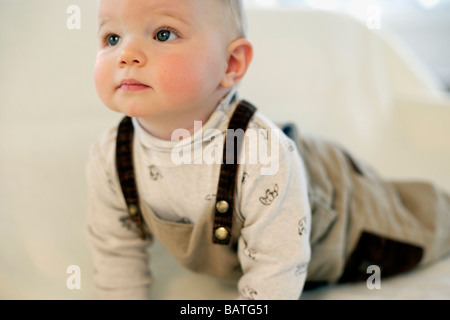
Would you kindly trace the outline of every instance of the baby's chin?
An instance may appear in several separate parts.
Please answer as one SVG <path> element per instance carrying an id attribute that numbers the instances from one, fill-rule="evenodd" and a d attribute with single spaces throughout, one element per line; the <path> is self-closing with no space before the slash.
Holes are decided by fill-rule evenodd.
<path id="1" fill-rule="evenodd" d="M 147 108 L 144 107 L 139 105 L 127 105 L 107 104 L 105 103 L 106 107 L 112 111 L 131 117 L 143 117 L 148 116 L 148 112 Z"/>
<path id="2" fill-rule="evenodd" d="M 140 108 L 120 107 L 107 107 L 111 110 L 122 115 L 134 118 L 149 118 L 156 117 L 160 114 L 155 110 L 152 110 L 144 107 Z"/>

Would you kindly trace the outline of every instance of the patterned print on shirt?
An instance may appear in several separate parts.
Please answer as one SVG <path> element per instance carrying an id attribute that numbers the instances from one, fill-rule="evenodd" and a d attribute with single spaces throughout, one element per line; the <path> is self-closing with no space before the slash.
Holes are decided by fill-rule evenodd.
<path id="1" fill-rule="evenodd" d="M 177 221 L 177 223 L 184 224 L 192 224 L 192 223 L 188 218 L 184 217 L 183 217 Z"/>
<path id="2" fill-rule="evenodd" d="M 159 179 L 163 178 L 163 177 L 160 171 L 156 166 L 152 165 L 149 167 L 150 176 L 152 180 L 157 181 Z"/>
<path id="3" fill-rule="evenodd" d="M 241 183 L 244 184 L 249 176 L 250 175 L 246 172 L 244 172 L 242 178 Z"/>
<path id="4" fill-rule="evenodd" d="M 120 217 L 119 220 L 121 222 L 122 226 L 126 228 L 128 230 L 133 230 L 133 227 L 134 225 L 130 217 L 128 216 L 122 216 L 124 217 Z"/>
<path id="5" fill-rule="evenodd" d="M 262 137 L 264 139 L 267 141 L 268 141 L 268 130 L 266 129 L 261 129 L 260 128 L 259 133 Z"/>
<path id="6" fill-rule="evenodd" d="M 267 206 L 271 205 L 275 198 L 277 198 L 279 194 L 278 192 L 279 190 L 278 184 L 275 184 L 273 188 L 274 189 L 267 189 L 265 193 L 265 196 L 262 196 L 258 199 L 262 202 L 261 203 Z"/>
<path id="7" fill-rule="evenodd" d="M 296 267 L 294 272 L 295 276 L 299 276 L 307 272 L 307 264 L 303 264 L 296 266 Z"/>
<path id="8" fill-rule="evenodd" d="M 289 152 L 293 152 L 294 151 L 294 147 L 291 141 L 288 141 L 287 144 L 287 148 Z"/>
<path id="9" fill-rule="evenodd" d="M 302 236 L 307 233 L 307 224 L 306 217 L 303 217 L 303 218 L 299 220 L 298 225 L 298 233 L 301 237 Z"/>
<path id="10" fill-rule="evenodd" d="M 257 291 L 249 286 L 245 286 L 245 287 L 241 289 L 241 292 L 242 296 L 249 300 L 254 300 L 256 299 Z"/>
<path id="11" fill-rule="evenodd" d="M 268 138 L 268 129 L 261 126 L 257 123 L 255 122 L 253 122 L 251 123 L 255 126 L 255 130 L 257 130 L 260 136 L 261 135 L 267 142 Z"/>
<path id="12" fill-rule="evenodd" d="M 247 247 L 245 247 L 244 252 L 245 255 L 249 258 L 253 260 L 256 260 L 256 256 L 257 252 L 254 250 Z"/>
<path id="13" fill-rule="evenodd" d="M 216 198 L 216 194 L 209 194 L 204 197 L 204 198 L 206 201 L 210 201 L 215 199 Z"/>

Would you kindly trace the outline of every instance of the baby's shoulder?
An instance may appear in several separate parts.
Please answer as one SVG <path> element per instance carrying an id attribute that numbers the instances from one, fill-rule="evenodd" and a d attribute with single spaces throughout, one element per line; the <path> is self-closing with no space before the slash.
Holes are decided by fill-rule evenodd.
<path id="1" fill-rule="evenodd" d="M 287 151 L 292 151 L 292 145 L 295 144 L 288 135 L 285 134 L 283 130 L 285 123 L 278 123 L 274 121 L 261 112 L 257 111 L 252 119 L 249 123 L 247 131 L 249 136 L 256 135 L 256 136 L 266 138 L 261 141 L 265 141 L 269 150 L 278 145 Z M 261 142 L 260 140 L 257 141 Z"/>
<path id="2" fill-rule="evenodd" d="M 118 128 L 118 124 L 113 124 L 102 132 L 94 141 L 91 147 L 90 154 L 90 161 L 101 162 L 103 166 L 108 167 L 112 164 L 114 166 L 115 153 L 117 137 Z"/>
<path id="3" fill-rule="evenodd" d="M 257 129 L 266 130 L 277 129 L 278 127 L 273 120 L 272 120 L 263 113 L 259 111 L 256 111 L 254 115 L 250 121 L 248 127 L 248 129 L 259 130 Z"/>

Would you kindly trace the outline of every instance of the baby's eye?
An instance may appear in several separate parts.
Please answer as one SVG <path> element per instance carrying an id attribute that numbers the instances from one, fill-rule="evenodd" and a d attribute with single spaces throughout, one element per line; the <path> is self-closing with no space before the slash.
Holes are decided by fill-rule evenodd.
<path id="1" fill-rule="evenodd" d="M 169 30 L 162 30 L 158 31 L 155 37 L 156 40 L 163 42 L 172 41 L 178 38 L 178 35 L 175 33 Z"/>
<path id="2" fill-rule="evenodd" d="M 118 41 L 119 43 L 120 37 L 117 35 L 113 35 L 115 34 L 107 36 L 106 41 L 106 42 L 109 46 L 113 46 L 117 45 Z"/>

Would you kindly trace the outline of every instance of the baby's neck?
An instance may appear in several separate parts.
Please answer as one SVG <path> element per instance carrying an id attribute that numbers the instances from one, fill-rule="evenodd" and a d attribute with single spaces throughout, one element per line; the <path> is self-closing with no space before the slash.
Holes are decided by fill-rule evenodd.
<path id="1" fill-rule="evenodd" d="M 215 107 L 210 110 L 198 115 L 194 115 L 188 118 L 184 117 L 169 116 L 156 118 L 154 117 L 149 118 L 143 117 L 138 119 L 140 124 L 145 131 L 154 137 L 159 139 L 168 141 L 172 140 L 172 136 L 175 131 L 180 129 L 188 131 L 190 136 L 194 135 L 196 129 L 199 129 L 198 122 L 205 124 L 209 119 L 211 115 L 217 107 Z"/>
<path id="2" fill-rule="evenodd" d="M 233 90 L 222 90 L 211 98 L 212 103 L 208 103 L 210 106 L 199 108 L 194 108 L 191 110 L 183 110 L 183 112 L 175 111 L 158 115 L 159 116 L 143 117 L 139 118 L 139 122 L 145 131 L 156 138 L 163 140 L 170 141 L 175 130 L 181 130 L 189 132 L 190 137 L 194 135 L 196 129 L 202 128 L 195 123 L 200 121 L 202 125 L 206 124 L 220 103 Z"/>

